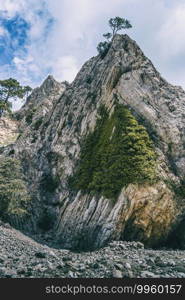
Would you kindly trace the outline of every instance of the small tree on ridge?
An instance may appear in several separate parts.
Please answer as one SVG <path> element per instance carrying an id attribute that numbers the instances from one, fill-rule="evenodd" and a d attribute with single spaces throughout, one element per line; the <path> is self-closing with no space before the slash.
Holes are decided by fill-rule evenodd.
<path id="1" fill-rule="evenodd" d="M 24 99 L 32 89 L 28 86 L 21 86 L 19 82 L 16 79 L 10 78 L 5 80 L 0 80 L 0 117 L 2 116 L 5 111 L 10 112 L 11 112 L 11 108 L 12 104 L 11 104 L 10 100 Z"/>
<path id="2" fill-rule="evenodd" d="M 119 17 L 114 17 L 116 18 L 111 18 L 108 23 L 109 23 L 110 28 L 112 29 L 112 33 L 109 32 L 105 34 L 103 34 L 103 37 L 107 39 L 107 41 L 101 42 L 98 45 L 97 50 L 99 54 L 100 54 L 103 59 L 107 53 L 111 43 L 114 37 L 117 33 L 119 31 L 124 29 L 128 29 L 132 28 L 131 22 L 126 19 Z"/>

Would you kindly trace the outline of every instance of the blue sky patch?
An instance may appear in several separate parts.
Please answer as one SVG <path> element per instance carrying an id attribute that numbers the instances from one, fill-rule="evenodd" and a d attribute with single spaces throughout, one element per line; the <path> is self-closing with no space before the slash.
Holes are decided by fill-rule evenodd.
<path id="1" fill-rule="evenodd" d="M 6 34 L 0 37 L 0 63 L 1 65 L 11 63 L 12 60 L 16 51 L 20 49 L 25 52 L 26 52 L 26 50 L 25 46 L 27 45 L 28 39 L 28 32 L 30 28 L 30 25 L 22 18 L 18 15 L 11 19 L 6 19 L 0 18 L 0 26 L 4 28 L 6 30 Z"/>

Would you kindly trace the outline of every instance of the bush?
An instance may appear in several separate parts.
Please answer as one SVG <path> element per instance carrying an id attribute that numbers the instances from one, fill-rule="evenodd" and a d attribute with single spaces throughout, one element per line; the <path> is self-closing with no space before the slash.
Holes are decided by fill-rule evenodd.
<path id="1" fill-rule="evenodd" d="M 41 118 L 37 120 L 36 120 L 34 124 L 33 125 L 34 130 L 38 130 L 40 127 L 42 123 L 43 119 Z"/>
<path id="2" fill-rule="evenodd" d="M 60 183 L 60 177 L 57 175 L 55 176 L 51 174 L 44 174 L 41 181 L 41 188 L 50 193 L 56 192 L 55 191 L 58 187 Z"/>
<path id="3" fill-rule="evenodd" d="M 13 214 L 16 215 L 25 215 L 27 212 L 27 205 L 30 198 L 27 191 L 25 182 L 21 173 L 21 168 L 20 164 L 18 160 L 12 158 L 0 157 L 0 216 L 2 217 Z"/>
<path id="4" fill-rule="evenodd" d="M 97 50 L 101 57 L 103 59 L 106 55 L 107 54 L 111 44 L 112 43 L 108 42 L 104 41 L 106 42 L 100 42 L 97 47 Z"/>
<path id="5" fill-rule="evenodd" d="M 71 188 L 76 190 L 91 191 L 101 194 L 108 198 L 115 200 L 123 187 L 131 183 L 136 183 L 153 182 L 156 178 L 156 155 L 151 141 L 144 127 L 139 125 L 128 109 L 121 105 L 117 105 L 114 112 L 110 118 L 106 108 L 101 106 L 100 117 L 97 122 L 94 132 L 91 132 L 85 139 L 82 145 L 80 159 L 73 177 L 69 181 Z"/>
<path id="6" fill-rule="evenodd" d="M 25 119 L 27 124 L 30 125 L 32 122 L 33 116 L 33 112 L 29 112 L 26 117 Z"/>
<path id="7" fill-rule="evenodd" d="M 25 119 L 26 123 L 29 125 L 32 123 L 33 117 L 36 111 L 36 108 L 30 108 L 27 113 Z"/>

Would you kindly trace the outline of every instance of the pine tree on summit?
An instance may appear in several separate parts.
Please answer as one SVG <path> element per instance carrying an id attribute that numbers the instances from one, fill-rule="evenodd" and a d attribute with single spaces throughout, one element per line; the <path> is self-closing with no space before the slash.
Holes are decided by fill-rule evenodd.
<path id="1" fill-rule="evenodd" d="M 109 21 L 109 25 L 112 30 L 112 38 L 114 38 L 114 37 L 118 31 L 125 29 L 129 29 L 133 27 L 132 26 L 128 20 L 123 18 L 117 17 L 113 18 L 112 17 Z"/>
<path id="2" fill-rule="evenodd" d="M 104 58 L 108 51 L 110 47 L 111 42 L 116 34 L 117 34 L 117 32 L 124 29 L 128 29 L 132 28 L 131 22 L 126 19 L 119 17 L 114 17 L 116 18 L 111 18 L 109 21 L 109 25 L 112 31 L 112 33 L 109 32 L 105 34 L 103 34 L 103 37 L 107 39 L 107 41 L 101 42 L 98 44 L 97 49 L 98 53 L 100 54 L 101 58 Z"/>

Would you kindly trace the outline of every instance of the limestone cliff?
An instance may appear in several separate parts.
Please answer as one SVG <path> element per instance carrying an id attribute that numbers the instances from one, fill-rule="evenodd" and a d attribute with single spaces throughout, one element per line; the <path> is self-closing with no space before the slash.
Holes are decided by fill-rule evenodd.
<path id="1" fill-rule="evenodd" d="M 28 228 L 35 230 L 52 230 L 61 247 L 77 249 L 94 249 L 102 246 L 111 240 L 139 240 L 150 246 L 158 246 L 170 239 L 175 231 L 178 239 L 183 239 L 183 230 L 177 231 L 182 227 L 185 211 L 183 198 L 185 194 L 183 189 L 185 154 L 184 144 L 185 140 L 184 126 L 185 122 L 185 92 L 179 87 L 173 86 L 165 81 L 134 41 L 126 35 L 116 35 L 107 54 L 104 58 L 97 56 L 86 62 L 76 77 L 72 84 L 59 84 L 50 75 L 41 87 L 33 91 L 26 104 L 16 116 L 21 121 L 19 137 L 14 145 L 13 152 L 7 148 L 4 153 L 20 160 L 32 194 L 31 213 L 25 224 L 21 222 L 21 229 Z M 115 116 L 117 108 L 124 107 L 124 112 L 119 112 Z M 105 112 L 106 118 L 101 114 L 102 108 Z M 119 168 L 115 163 L 119 161 Z M 111 195 L 110 190 L 116 192 Z"/>

